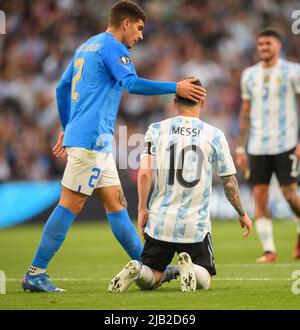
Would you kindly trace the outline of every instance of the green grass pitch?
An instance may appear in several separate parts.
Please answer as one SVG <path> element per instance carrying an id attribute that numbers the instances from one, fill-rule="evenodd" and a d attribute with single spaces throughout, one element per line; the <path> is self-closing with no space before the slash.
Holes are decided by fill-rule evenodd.
<path id="1" fill-rule="evenodd" d="M 6 287 L 6 294 L 0 295 L 0 309 L 98 309 L 109 310 L 144 309 L 157 310 L 170 309 L 174 310 L 223 309 L 300 309 L 300 296 L 292 293 L 292 280 L 291 275 L 294 270 L 300 270 L 300 262 L 292 259 L 292 251 L 296 236 L 294 223 L 290 221 L 278 221 L 274 223 L 274 231 L 279 257 L 277 263 L 267 264 L 256 264 L 255 260 L 262 252 L 255 232 L 247 239 L 242 238 L 242 231 L 237 222 L 213 222 L 213 242 L 218 275 L 214 277 L 212 289 L 205 291 L 200 290 L 195 293 L 181 293 L 178 279 L 169 283 L 155 291 L 140 291 L 134 284 L 124 294 L 109 294 L 107 290 L 110 279 L 126 264 L 128 258 L 114 238 L 107 224 L 87 223 L 74 224 L 70 231 L 64 244 L 50 265 L 48 271 L 52 279 L 58 286 L 66 289 L 67 293 L 57 294 L 44 294 L 23 292 L 20 285 L 20 280 L 31 261 L 40 238 L 42 226 L 38 225 L 28 225 L 0 231 L 0 269 L 6 273 L 7 282 Z"/>

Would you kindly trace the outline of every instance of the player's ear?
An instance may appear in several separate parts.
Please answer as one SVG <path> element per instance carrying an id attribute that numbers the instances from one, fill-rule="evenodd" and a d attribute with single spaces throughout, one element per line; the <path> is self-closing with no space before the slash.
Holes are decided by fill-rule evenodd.
<path id="1" fill-rule="evenodd" d="M 279 45 L 278 46 L 279 51 L 281 51 L 282 47 L 282 43 L 279 41 L 278 40 Z"/>
<path id="2" fill-rule="evenodd" d="M 126 18 L 122 23 L 122 27 L 124 31 L 127 31 L 128 28 L 130 23 L 130 19 L 128 18 Z"/>
<path id="3" fill-rule="evenodd" d="M 173 104 L 175 109 L 178 110 L 178 103 L 176 97 L 173 99 Z"/>
<path id="4" fill-rule="evenodd" d="M 199 103 L 200 109 L 203 109 L 205 105 L 205 100 L 200 100 Z"/>

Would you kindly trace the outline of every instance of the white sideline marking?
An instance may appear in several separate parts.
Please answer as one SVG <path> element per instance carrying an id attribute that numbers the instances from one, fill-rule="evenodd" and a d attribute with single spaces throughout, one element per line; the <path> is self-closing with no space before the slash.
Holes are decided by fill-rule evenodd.
<path id="1" fill-rule="evenodd" d="M 289 278 L 282 278 L 284 279 L 276 278 L 263 278 L 249 277 L 251 278 L 243 277 L 238 277 L 234 278 L 228 277 L 217 277 L 213 278 L 213 281 L 219 280 L 220 281 L 290 281 L 293 279 Z M 77 282 L 81 281 L 90 282 L 109 281 L 112 279 L 104 279 L 80 278 L 51 278 L 52 281 L 73 282 Z M 10 279 L 6 279 L 6 281 L 13 282 L 21 282 L 21 279 L 18 279 L 12 278 Z"/>
<path id="2" fill-rule="evenodd" d="M 213 278 L 213 281 L 217 280 L 222 281 L 291 281 L 291 279 L 290 278 L 278 279 L 280 278 L 273 279 L 275 278 L 229 278 L 215 277 L 217 278 Z"/>
<path id="3" fill-rule="evenodd" d="M 216 264 L 216 267 L 233 268 L 231 267 L 246 268 L 276 268 L 295 267 L 299 267 L 300 263 L 294 262 L 296 263 L 259 263 L 241 264 Z"/>

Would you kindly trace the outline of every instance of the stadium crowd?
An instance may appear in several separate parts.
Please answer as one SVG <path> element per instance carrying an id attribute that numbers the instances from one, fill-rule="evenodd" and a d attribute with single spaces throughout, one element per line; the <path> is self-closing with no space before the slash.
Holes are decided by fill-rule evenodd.
<path id="1" fill-rule="evenodd" d="M 115 1 L 109 0 L 1 0 L 0 7 L 6 14 L 6 35 L 0 35 L 0 182 L 16 180 L 35 180 L 59 177 L 64 170 L 64 161 L 54 158 L 51 150 L 56 141 L 60 128 L 55 96 L 55 89 L 63 71 L 72 57 L 75 49 L 89 37 L 105 30 L 107 25 L 107 12 Z M 233 151 L 238 130 L 238 115 L 241 101 L 240 96 L 240 77 L 243 69 L 257 61 L 255 49 L 255 33 L 263 26 L 270 25 L 279 29 L 284 35 L 283 56 L 289 60 L 299 62 L 300 54 L 300 36 L 293 35 L 291 31 L 291 12 L 297 8 L 297 1 L 253 0 L 227 0 L 219 1 L 197 0 L 146 0 L 138 1 L 148 14 L 143 41 L 136 45 L 132 51 L 132 56 L 138 73 L 145 78 L 168 81 L 174 81 L 187 76 L 198 76 L 208 91 L 206 109 L 201 118 L 224 131 Z M 124 94 L 117 124 L 119 126 L 128 125 L 127 139 L 134 133 L 144 133 L 150 123 L 175 114 L 172 105 L 172 96 L 149 97 Z M 122 183 L 134 182 L 136 178 L 136 169 L 128 169 L 121 174 Z M 129 156 L 122 147 L 117 159 Z M 117 127 L 116 137 L 119 131 Z"/>

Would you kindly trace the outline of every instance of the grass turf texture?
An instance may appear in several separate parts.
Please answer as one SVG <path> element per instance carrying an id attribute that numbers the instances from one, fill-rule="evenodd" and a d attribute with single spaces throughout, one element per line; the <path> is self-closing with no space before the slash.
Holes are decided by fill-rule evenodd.
<path id="1" fill-rule="evenodd" d="M 114 238 L 107 224 L 74 224 L 71 229 L 64 244 L 50 265 L 48 271 L 54 283 L 68 291 L 64 294 L 47 294 L 23 292 L 20 285 L 20 280 L 31 261 L 40 238 L 42 226 L 27 225 L 0 231 L 0 270 L 5 271 L 7 279 L 7 293 L 0 296 L 0 309 L 104 309 L 108 310 L 145 309 L 155 310 L 172 309 L 176 310 L 185 309 L 189 310 L 206 309 L 300 309 L 300 295 L 294 295 L 291 290 L 292 282 L 291 275 L 294 270 L 300 269 L 300 262 L 292 259 L 292 251 L 296 236 L 294 223 L 290 221 L 277 221 L 274 225 L 274 231 L 279 257 L 277 263 L 267 264 L 256 264 L 255 260 L 261 253 L 260 245 L 254 231 L 248 239 L 242 238 L 242 230 L 236 222 L 213 222 L 213 241 L 218 275 L 214 277 L 212 289 L 205 291 L 199 290 L 195 293 L 181 293 L 179 280 L 175 280 L 154 291 L 140 291 L 134 284 L 124 294 L 109 294 L 107 290 L 110 279 L 126 264 L 128 258 Z"/>

